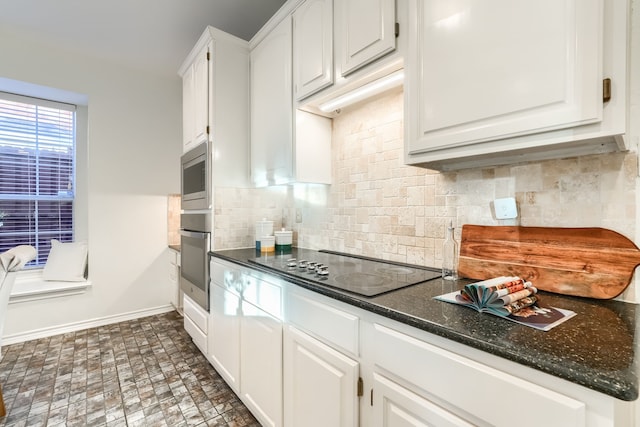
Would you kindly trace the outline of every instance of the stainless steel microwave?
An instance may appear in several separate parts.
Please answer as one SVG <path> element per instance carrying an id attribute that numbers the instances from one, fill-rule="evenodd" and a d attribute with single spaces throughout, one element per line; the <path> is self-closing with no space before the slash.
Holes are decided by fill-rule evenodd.
<path id="1" fill-rule="evenodd" d="M 209 148 L 209 144 L 206 142 L 195 147 L 181 156 L 181 208 L 184 210 L 206 210 L 211 209 L 211 187 L 212 183 L 211 168 L 211 154 Z"/>

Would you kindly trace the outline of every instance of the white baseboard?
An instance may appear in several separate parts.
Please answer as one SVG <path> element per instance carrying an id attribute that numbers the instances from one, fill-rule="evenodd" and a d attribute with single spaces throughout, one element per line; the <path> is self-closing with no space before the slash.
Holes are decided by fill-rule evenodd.
<path id="1" fill-rule="evenodd" d="M 162 306 L 115 315 L 98 318 L 56 326 L 10 335 L 3 337 L 1 341 L 2 345 L 9 345 L 23 342 L 52 336 L 106 325 L 154 315 L 168 312 L 176 310 L 170 303 Z"/>

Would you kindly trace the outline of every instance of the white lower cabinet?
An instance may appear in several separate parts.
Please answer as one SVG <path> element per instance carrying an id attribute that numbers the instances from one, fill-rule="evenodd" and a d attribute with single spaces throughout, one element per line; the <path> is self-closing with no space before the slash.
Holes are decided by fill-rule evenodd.
<path id="1" fill-rule="evenodd" d="M 169 264 L 168 273 L 171 292 L 172 296 L 171 297 L 170 302 L 180 313 L 182 310 L 182 301 L 180 287 L 180 252 L 170 248 L 168 250 Z"/>
<path id="2" fill-rule="evenodd" d="M 183 296 L 184 324 L 184 328 L 191 337 L 196 346 L 204 353 L 208 346 L 208 332 L 209 314 L 190 298 L 186 295 Z"/>
<path id="3" fill-rule="evenodd" d="M 363 335 L 371 340 L 365 346 L 373 366 L 373 412 L 376 426 L 430 425 L 457 426 L 478 425 L 485 426 L 549 426 L 578 427 L 592 425 L 587 423 L 587 404 L 579 397 L 570 396 L 501 370 L 509 362 L 499 359 L 488 365 L 450 351 L 433 344 L 378 323 L 365 325 L 372 330 Z M 537 408 L 532 415 L 527 408 Z"/>
<path id="4" fill-rule="evenodd" d="M 461 427 L 470 427 L 474 426 L 448 411 L 438 406 L 426 399 L 377 373 L 373 373 L 373 390 L 371 402 L 374 414 L 372 427 L 415 427 L 426 426 Z"/>
<path id="5" fill-rule="evenodd" d="M 208 331 L 209 347 L 208 358 L 262 425 L 291 427 L 362 426 L 370 427 L 443 426 L 511 426 L 613 427 L 633 424 L 633 402 L 624 402 L 519 364 L 466 346 L 312 292 L 270 276 L 214 258 L 212 262 L 211 313 Z M 195 320 L 184 324 L 207 338 L 207 330 L 202 330 L 201 319 L 195 314 Z M 186 297 L 185 315 L 198 310 Z"/>
<path id="6" fill-rule="evenodd" d="M 210 288 L 210 319 L 210 335 L 208 355 L 214 367 L 230 386 L 234 392 L 238 393 L 240 389 L 240 319 L 242 314 L 239 297 L 217 285 L 213 284 Z"/>
<path id="7" fill-rule="evenodd" d="M 323 427 L 354 427 L 358 425 L 358 404 L 357 387 L 359 375 L 359 363 L 318 340 L 292 326 L 287 326 L 285 336 L 284 365 L 284 392 L 285 426 Z"/>
<path id="8" fill-rule="evenodd" d="M 282 291 L 280 286 L 270 281 L 265 281 L 230 263 L 214 259 L 211 263 L 211 314 L 208 358 L 219 373 L 262 425 L 275 427 L 283 425 L 282 420 L 282 379 Z"/>
<path id="9" fill-rule="evenodd" d="M 241 383 L 240 388 L 241 398 L 263 426 L 282 426 L 282 382 L 283 378 L 282 369 L 282 322 L 264 311 L 244 301 L 242 305 L 240 360 Z"/>

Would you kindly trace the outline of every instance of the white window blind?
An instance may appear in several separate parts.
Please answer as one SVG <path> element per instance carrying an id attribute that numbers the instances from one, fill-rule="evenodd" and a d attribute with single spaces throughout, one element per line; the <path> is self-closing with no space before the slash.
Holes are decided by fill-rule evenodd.
<path id="1" fill-rule="evenodd" d="M 73 209 L 75 190 L 75 106 L 0 92 L 0 252 L 21 244 L 33 245 L 38 250 L 38 257 L 29 265 L 34 266 L 44 265 L 51 247 L 50 240 L 73 241 Z"/>

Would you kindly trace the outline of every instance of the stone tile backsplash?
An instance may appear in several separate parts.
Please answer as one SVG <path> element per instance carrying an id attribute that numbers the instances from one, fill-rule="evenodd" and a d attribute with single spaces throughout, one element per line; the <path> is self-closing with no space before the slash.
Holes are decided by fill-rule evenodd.
<path id="1" fill-rule="evenodd" d="M 274 221 L 274 229 L 279 230 L 283 223 L 283 214 L 287 209 L 287 187 L 275 187 L 259 189 L 216 187 L 214 191 L 214 213 L 215 217 L 214 226 L 213 245 L 214 249 L 223 249 L 249 247 L 255 246 L 255 223 L 264 218 Z"/>
<path id="2" fill-rule="evenodd" d="M 442 245 L 447 224 L 453 220 L 458 240 L 462 224 L 543 226 L 556 227 L 603 227 L 617 231 L 635 241 L 637 157 L 635 153 L 617 153 L 443 173 L 403 164 L 403 93 L 397 90 L 358 107 L 343 111 L 333 122 L 333 184 L 329 186 L 293 186 L 264 189 L 216 189 L 216 249 L 253 246 L 253 223 L 264 217 L 273 220 L 277 229 L 283 224 L 294 231 L 294 243 L 301 247 L 316 249 L 324 248 L 428 266 L 440 266 Z M 518 220 L 500 221 L 494 218 L 492 207 L 493 199 L 515 196 L 520 214 Z M 302 223 L 295 223 L 295 211 L 302 213 Z"/>
<path id="3" fill-rule="evenodd" d="M 181 194 L 171 194 L 167 196 L 167 233 L 168 245 L 180 246 L 180 236 L 179 232 L 180 224 L 181 198 Z"/>

